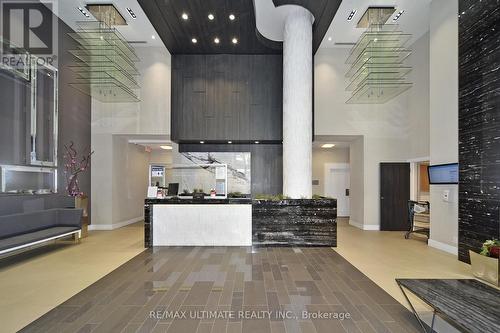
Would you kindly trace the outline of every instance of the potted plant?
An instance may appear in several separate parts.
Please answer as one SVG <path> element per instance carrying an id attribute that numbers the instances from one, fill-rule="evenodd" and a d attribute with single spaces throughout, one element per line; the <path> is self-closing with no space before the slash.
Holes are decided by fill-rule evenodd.
<path id="1" fill-rule="evenodd" d="M 74 197 L 75 203 L 75 208 L 79 208 L 83 210 L 82 219 L 82 231 L 81 236 L 85 238 L 88 234 L 88 197 L 79 189 L 78 176 L 89 168 L 92 152 L 84 153 L 80 159 L 74 146 L 74 142 L 72 140 L 69 145 L 64 145 L 65 152 L 63 156 L 64 162 L 64 172 L 67 184 L 66 189 L 69 196 Z"/>
<path id="2" fill-rule="evenodd" d="M 481 251 L 479 254 L 473 251 L 469 251 L 471 263 L 471 267 L 473 275 L 479 279 L 490 283 L 496 286 L 499 286 L 499 265 L 498 261 L 500 246 L 500 240 L 488 240 L 483 243 Z"/>

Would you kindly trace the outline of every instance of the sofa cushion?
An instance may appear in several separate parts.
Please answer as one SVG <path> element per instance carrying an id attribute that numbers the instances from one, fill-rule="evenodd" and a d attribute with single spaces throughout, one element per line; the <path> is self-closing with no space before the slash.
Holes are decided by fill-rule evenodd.
<path id="1" fill-rule="evenodd" d="M 76 227 L 80 230 L 81 224 L 82 209 L 51 209 L 26 213 L 0 216 L 0 239 L 3 239 L 37 231 L 57 226 L 65 226 Z"/>
<path id="2" fill-rule="evenodd" d="M 74 227 L 68 226 L 64 227 L 58 226 L 60 227 L 50 227 L 45 229 L 19 235 L 3 239 L 0 240 L 0 251 L 12 248 L 26 244 L 38 241 L 70 232 L 79 230 L 79 227 Z"/>

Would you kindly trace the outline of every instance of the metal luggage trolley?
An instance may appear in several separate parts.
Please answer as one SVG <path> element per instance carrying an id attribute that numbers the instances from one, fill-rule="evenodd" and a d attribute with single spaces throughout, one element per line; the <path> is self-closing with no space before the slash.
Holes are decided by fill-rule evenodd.
<path id="1" fill-rule="evenodd" d="M 405 239 L 409 239 L 411 234 L 414 233 L 422 234 L 427 236 L 427 242 L 429 238 L 430 226 L 429 214 L 430 210 L 430 203 L 427 201 L 416 201 L 408 200 L 408 217 L 410 228 L 405 234 Z M 415 217 L 419 217 L 418 225 L 415 224 Z M 420 207 L 415 210 L 416 206 Z M 422 208 L 424 209 L 422 212 Z"/>

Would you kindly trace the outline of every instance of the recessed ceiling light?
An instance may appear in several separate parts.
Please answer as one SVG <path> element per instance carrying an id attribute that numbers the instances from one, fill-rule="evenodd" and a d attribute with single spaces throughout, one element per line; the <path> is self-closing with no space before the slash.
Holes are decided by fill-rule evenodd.
<path id="1" fill-rule="evenodd" d="M 238 39 L 236 38 L 232 38 L 232 42 L 233 44 L 237 44 L 238 43 Z"/>
<path id="2" fill-rule="evenodd" d="M 212 21 L 213 19 L 214 21 L 214 17 L 215 18 L 213 14 L 209 13 L 211 14 L 208 14 L 208 19 Z"/>
<path id="3" fill-rule="evenodd" d="M 131 8 L 127 7 L 126 9 L 129 13 L 132 18 L 135 19 L 138 17 L 136 15 Z"/>
<path id="4" fill-rule="evenodd" d="M 204 144 L 205 142 L 204 141 L 200 141 L 200 144 Z"/>
<path id="5" fill-rule="evenodd" d="M 235 15 L 234 14 L 230 14 L 229 17 L 229 18 L 231 21 L 235 20 Z"/>
<path id="6" fill-rule="evenodd" d="M 154 40 L 156 38 L 155 35 L 153 35 L 150 37 Z"/>
<path id="7" fill-rule="evenodd" d="M 164 150 L 172 150 L 172 146 L 165 145 L 161 145 L 160 148 Z"/>
<path id="8" fill-rule="evenodd" d="M 197 39 L 196 38 L 192 38 L 191 40 L 193 44 L 196 44 L 197 43 Z"/>
<path id="9" fill-rule="evenodd" d="M 320 147 L 325 148 L 331 148 L 335 147 L 335 144 L 327 143 L 328 144 L 324 144 Z"/>
<path id="10" fill-rule="evenodd" d="M 91 17 L 90 16 L 87 11 L 83 8 L 82 7 L 78 7 L 79 11 L 87 18 Z"/>
<path id="11" fill-rule="evenodd" d="M 393 19 L 393 21 L 397 21 L 401 16 L 404 12 L 404 10 L 400 10 L 402 11 L 399 11 Z"/>
<path id="12" fill-rule="evenodd" d="M 220 42 L 219 38 L 215 37 L 217 38 L 214 38 L 214 43 L 219 44 Z"/>
<path id="13" fill-rule="evenodd" d="M 332 41 L 332 37 L 328 37 L 328 41 Z"/>
<path id="14" fill-rule="evenodd" d="M 348 21 L 351 21 L 356 13 L 357 12 L 354 8 L 350 13 L 347 18 Z"/>
<path id="15" fill-rule="evenodd" d="M 188 20 L 189 18 L 189 17 L 187 13 L 182 13 L 181 17 L 183 18 L 181 19 Z"/>

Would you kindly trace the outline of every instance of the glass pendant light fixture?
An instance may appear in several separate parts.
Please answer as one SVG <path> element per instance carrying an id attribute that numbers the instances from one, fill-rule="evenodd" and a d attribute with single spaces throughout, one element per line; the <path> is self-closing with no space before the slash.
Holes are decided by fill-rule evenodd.
<path id="1" fill-rule="evenodd" d="M 384 24 L 396 9 L 392 8 L 383 8 L 369 8 L 358 23 L 358 27 L 366 27 L 366 31 L 362 33 L 359 39 L 352 49 L 346 61 L 351 66 L 345 76 L 350 80 L 345 90 L 353 92 L 351 96 L 346 103 L 351 104 L 383 104 L 412 87 L 412 83 L 407 82 L 406 76 L 413 68 L 404 64 L 405 59 L 411 54 L 411 50 L 405 47 L 406 43 L 411 39 L 411 35 L 403 33 L 396 24 Z"/>
<path id="2" fill-rule="evenodd" d="M 136 65 L 139 60 L 134 50 L 116 28 L 111 26 L 117 19 L 110 15 L 109 19 L 102 21 L 86 21 L 78 22 L 78 30 L 69 34 L 78 44 L 77 48 L 69 51 L 76 59 L 75 64 L 69 67 L 76 73 L 76 80 L 70 85 L 83 92 L 102 102 L 140 102 L 136 91 L 139 87 L 136 78 L 139 74 Z"/>

